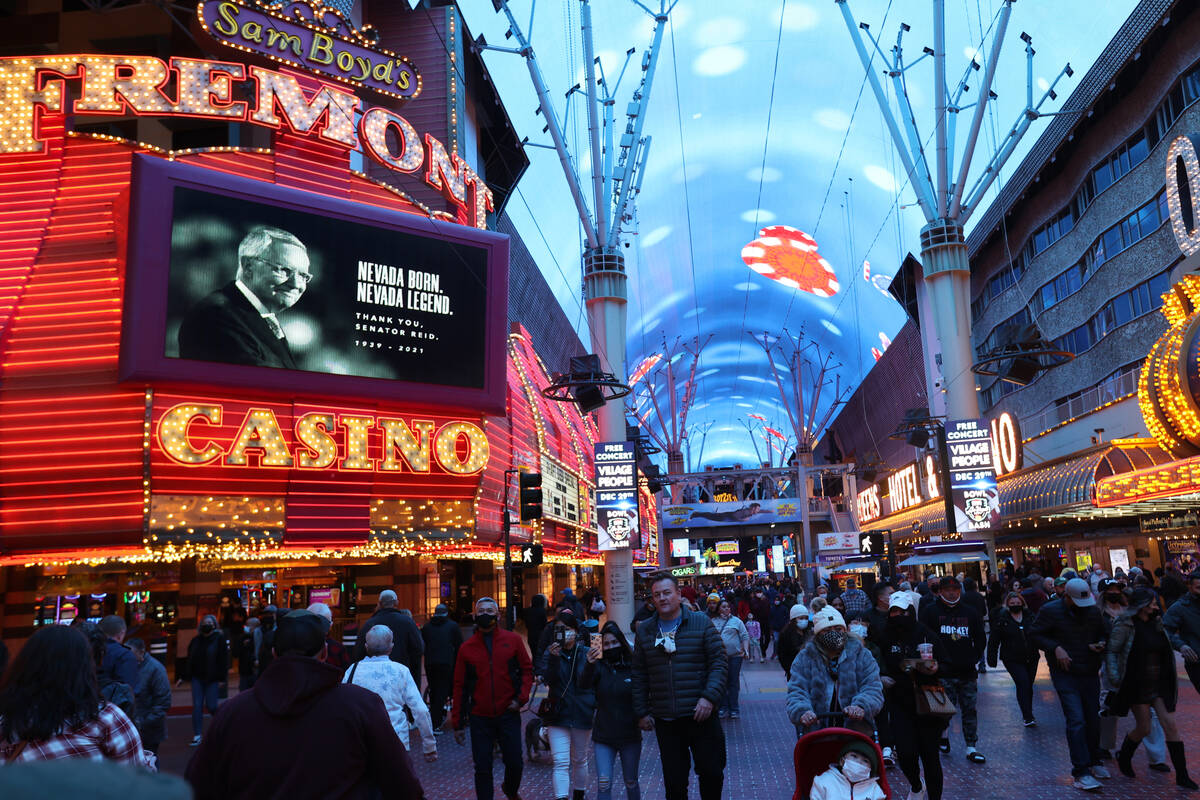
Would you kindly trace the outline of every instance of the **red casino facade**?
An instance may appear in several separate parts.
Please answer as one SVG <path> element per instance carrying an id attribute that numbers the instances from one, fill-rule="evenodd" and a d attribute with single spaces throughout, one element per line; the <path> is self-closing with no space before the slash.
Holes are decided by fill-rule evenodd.
<path id="1" fill-rule="evenodd" d="M 154 41 L 180 49 L 174 58 L 93 50 L 103 31 L 80 33 L 78 20 L 60 13 L 59 49 L 81 36 L 79 53 L 0 57 L 0 396 L 0 556 L 4 638 L 13 646 L 39 626 L 115 612 L 170 653 L 184 652 L 198 615 L 273 604 L 296 607 L 322 599 L 344 627 L 372 612 L 379 590 L 392 586 L 420 620 L 440 601 L 463 613 L 478 595 L 506 599 L 500 531 L 509 469 L 543 473 L 545 518 L 513 530 L 513 542 L 543 544 L 544 564 L 522 570 L 512 600 L 600 583 L 593 504 L 595 423 L 572 406 L 543 398 L 549 377 L 523 314 L 508 304 L 509 238 L 495 232 L 497 212 L 527 162 L 453 5 L 419 11 L 382 9 L 368 25 L 302 2 L 276 24 L 288 59 L 236 38 L 247 30 L 218 21 L 268 13 L 252 3 L 204 3 L 190 27 L 202 36 L 184 41 L 165 31 Z M 310 269 L 301 301 L 279 313 L 280 336 L 296 354 L 295 368 L 207 360 L 176 351 L 179 299 L 201 297 L 248 260 L 229 233 L 255 213 L 309 241 Z M 643 489 L 641 562 L 657 563 L 654 499 Z M 143 6 L 123 22 L 161 31 Z M 356 62 L 375 79 L 356 83 L 352 68 Z"/>

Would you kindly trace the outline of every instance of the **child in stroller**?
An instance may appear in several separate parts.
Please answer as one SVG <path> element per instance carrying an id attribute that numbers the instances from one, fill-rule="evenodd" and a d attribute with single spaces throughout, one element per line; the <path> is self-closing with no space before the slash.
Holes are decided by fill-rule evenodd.
<path id="1" fill-rule="evenodd" d="M 890 792 L 885 773 L 882 768 L 882 756 L 875 742 L 867 735 L 844 728 L 822 728 L 806 734 L 797 743 L 793 754 L 798 786 L 792 800 L 887 800 Z M 840 715 L 819 715 L 828 718 Z"/>

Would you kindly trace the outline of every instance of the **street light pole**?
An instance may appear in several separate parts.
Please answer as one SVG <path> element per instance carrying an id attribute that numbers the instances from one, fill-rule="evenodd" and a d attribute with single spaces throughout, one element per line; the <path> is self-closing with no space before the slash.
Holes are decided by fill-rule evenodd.
<path id="1" fill-rule="evenodd" d="M 515 608 L 513 604 L 513 569 L 510 544 L 511 524 L 509 512 L 509 475 L 519 473 L 519 469 L 509 468 L 504 471 L 503 508 L 503 523 L 502 528 L 503 534 L 506 610 L 506 618 L 509 630 L 514 630 L 516 617 Z"/>

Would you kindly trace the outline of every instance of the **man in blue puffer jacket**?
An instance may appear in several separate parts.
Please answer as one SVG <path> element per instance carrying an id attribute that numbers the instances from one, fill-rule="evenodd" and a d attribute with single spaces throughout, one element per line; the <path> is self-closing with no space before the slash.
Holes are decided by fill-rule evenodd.
<path id="1" fill-rule="evenodd" d="M 861 641 L 849 634 L 841 614 L 834 608 L 827 606 L 813 616 L 814 636 L 793 661 L 788 686 L 787 711 L 800 736 L 808 728 L 818 725 L 820 714 L 843 712 L 846 717 L 846 726 L 870 735 L 873 731 L 873 719 L 883 707 L 883 689 L 877 662 Z"/>

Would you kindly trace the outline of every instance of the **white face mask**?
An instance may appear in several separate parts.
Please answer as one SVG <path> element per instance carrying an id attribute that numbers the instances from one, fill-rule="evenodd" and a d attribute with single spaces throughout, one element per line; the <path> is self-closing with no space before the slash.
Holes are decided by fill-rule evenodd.
<path id="1" fill-rule="evenodd" d="M 850 626 L 850 633 L 860 638 L 865 638 L 867 635 L 867 627 L 863 625 L 855 624 Z"/>
<path id="2" fill-rule="evenodd" d="M 855 760 L 846 759 L 842 765 L 841 770 L 843 774 L 852 785 L 867 779 L 871 776 L 871 767 L 868 765 Z"/>
<path id="3" fill-rule="evenodd" d="M 806 617 L 798 617 L 795 621 L 797 626 L 801 631 L 807 628 L 809 624 L 809 619 Z"/>

